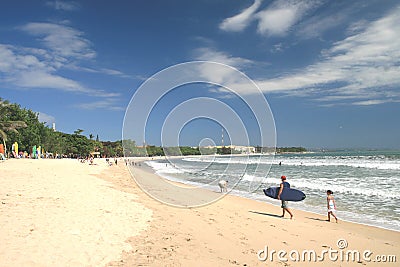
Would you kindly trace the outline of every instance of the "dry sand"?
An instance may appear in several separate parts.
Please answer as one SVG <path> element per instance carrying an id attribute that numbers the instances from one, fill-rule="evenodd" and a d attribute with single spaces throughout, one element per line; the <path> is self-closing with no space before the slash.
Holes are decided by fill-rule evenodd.
<path id="1" fill-rule="evenodd" d="M 282 210 L 276 206 L 228 195 L 219 201 L 201 208 L 176 208 L 158 202 L 139 189 L 122 162 L 117 166 L 107 167 L 100 161 L 96 167 L 66 160 L 10 161 L 1 164 L 0 197 L 2 201 L 0 215 L 0 266 L 100 266 L 105 264 L 111 266 L 316 266 L 399 266 L 400 256 L 400 233 L 373 227 L 345 222 L 331 223 L 324 221 L 327 217 L 300 211 L 294 211 L 295 220 L 278 218 Z M 300 254 L 305 250 L 315 250 L 319 255 L 322 251 L 331 249 L 345 252 L 351 250 L 372 250 L 371 260 L 378 255 L 395 255 L 397 262 L 380 264 L 361 258 L 359 262 L 331 261 L 326 253 L 324 262 L 293 262 L 286 254 L 287 262 L 280 261 L 275 253 L 273 260 L 260 261 L 256 255 L 267 246 L 271 250 L 290 252 L 297 249 Z M 142 179 L 151 178 L 152 174 L 140 167 L 133 172 Z M 346 239 L 348 248 L 340 250 L 337 245 L 338 239 Z M 218 194 L 213 191 L 206 194 Z"/>
<path id="2" fill-rule="evenodd" d="M 0 212 L 0 266 L 102 266 L 109 262 L 119 258 L 124 250 L 129 251 L 133 248 L 126 241 L 128 237 L 137 235 L 147 227 L 152 215 L 152 211 L 137 202 L 137 196 L 114 189 L 109 183 L 94 176 L 104 172 L 107 167 L 104 161 L 94 165 L 83 164 L 75 160 L 64 159 L 60 160 L 45 160 L 15 159 L 0 163 L 0 197 L 1 201 Z"/>

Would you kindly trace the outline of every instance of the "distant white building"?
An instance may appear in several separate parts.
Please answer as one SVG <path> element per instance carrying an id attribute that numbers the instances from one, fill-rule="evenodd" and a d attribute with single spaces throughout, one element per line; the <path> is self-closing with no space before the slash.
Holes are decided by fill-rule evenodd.
<path id="1" fill-rule="evenodd" d="M 56 131 L 56 125 L 54 121 L 52 124 L 52 127 L 53 131 Z"/>
<path id="2" fill-rule="evenodd" d="M 241 146 L 229 145 L 231 146 L 227 146 L 227 147 L 237 151 L 240 151 L 241 153 L 248 154 L 254 153 L 256 152 L 256 148 L 252 146 Z"/>
<path id="3" fill-rule="evenodd" d="M 256 148 L 252 146 L 241 146 L 233 145 L 229 145 L 227 146 L 223 146 L 226 148 L 230 148 L 230 149 L 238 151 L 242 153 L 243 154 L 247 154 L 256 153 Z M 222 146 L 207 146 L 203 148 L 213 149 L 216 148 L 216 149 L 220 149 L 224 147 Z"/>

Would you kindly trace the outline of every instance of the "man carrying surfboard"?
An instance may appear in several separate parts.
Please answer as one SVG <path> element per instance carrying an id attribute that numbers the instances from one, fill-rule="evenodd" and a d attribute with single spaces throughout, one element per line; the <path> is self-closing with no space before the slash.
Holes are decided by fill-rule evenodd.
<path id="1" fill-rule="evenodd" d="M 277 198 L 279 200 L 281 200 L 281 206 L 283 213 L 281 217 L 284 217 L 285 215 L 285 211 L 287 211 L 290 215 L 291 216 L 290 219 L 294 218 L 292 213 L 288 207 L 288 202 L 280 199 L 281 193 L 282 195 L 283 188 L 290 188 L 290 184 L 287 182 L 286 181 L 286 176 L 281 176 L 281 178 L 282 184 L 281 182 L 279 192 Z"/>

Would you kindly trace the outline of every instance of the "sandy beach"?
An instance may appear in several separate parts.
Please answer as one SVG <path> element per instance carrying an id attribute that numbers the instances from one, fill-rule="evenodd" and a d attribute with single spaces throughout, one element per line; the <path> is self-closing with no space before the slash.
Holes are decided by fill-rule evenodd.
<path id="1" fill-rule="evenodd" d="M 138 196 L 114 189 L 110 183 L 95 177 L 106 171 L 107 165 L 101 161 L 96 165 L 83 164 L 71 159 L 49 160 L 14 159 L 1 163 L 0 196 L 1 200 L 0 213 L 0 266 L 102 266 L 120 257 L 123 251 L 129 251 L 133 248 L 126 241 L 128 237 L 137 235 L 146 228 L 152 217 L 152 211 L 137 202 Z"/>
<path id="2" fill-rule="evenodd" d="M 94 166 L 77 162 L 76 160 L 9 160 L 1 164 L 0 195 L 1 200 L 0 219 L 0 266 L 314 266 L 397 266 L 400 259 L 400 233 L 379 228 L 346 222 L 328 223 L 325 216 L 294 210 L 294 220 L 280 218 L 281 209 L 277 206 L 229 195 L 210 205 L 197 208 L 177 208 L 160 203 L 149 196 L 138 187 L 122 161 L 118 166 L 108 167 L 103 160 L 97 160 Z M 317 262 L 300 259 L 305 250 L 317 252 Z M 155 175 L 137 166 L 134 171 L 143 179 Z M 354 261 L 346 257 L 348 251 L 360 251 L 361 258 Z M 376 260 L 397 261 L 382 263 Z M 220 194 L 214 191 L 206 194 Z M 296 255 L 300 255 L 296 262 Z"/>

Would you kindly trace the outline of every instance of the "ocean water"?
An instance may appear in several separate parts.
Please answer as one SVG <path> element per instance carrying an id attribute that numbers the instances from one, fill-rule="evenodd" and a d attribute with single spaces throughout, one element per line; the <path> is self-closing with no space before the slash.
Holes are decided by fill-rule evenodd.
<path id="1" fill-rule="evenodd" d="M 150 166 L 160 175 L 164 178 L 202 187 L 219 192 L 217 182 L 222 179 L 229 180 L 229 186 L 234 189 L 229 193 L 265 202 L 280 206 L 280 202 L 267 197 L 263 194 L 262 189 L 272 186 L 278 186 L 280 182 L 280 176 L 285 175 L 292 187 L 303 191 L 307 196 L 303 202 L 291 202 L 290 207 L 326 215 L 326 190 L 331 189 L 334 193 L 338 209 L 337 214 L 340 219 L 400 231 L 400 151 L 353 151 L 351 152 L 334 152 L 295 154 L 236 156 L 213 156 L 187 157 L 179 159 L 165 159 L 145 162 Z"/>

